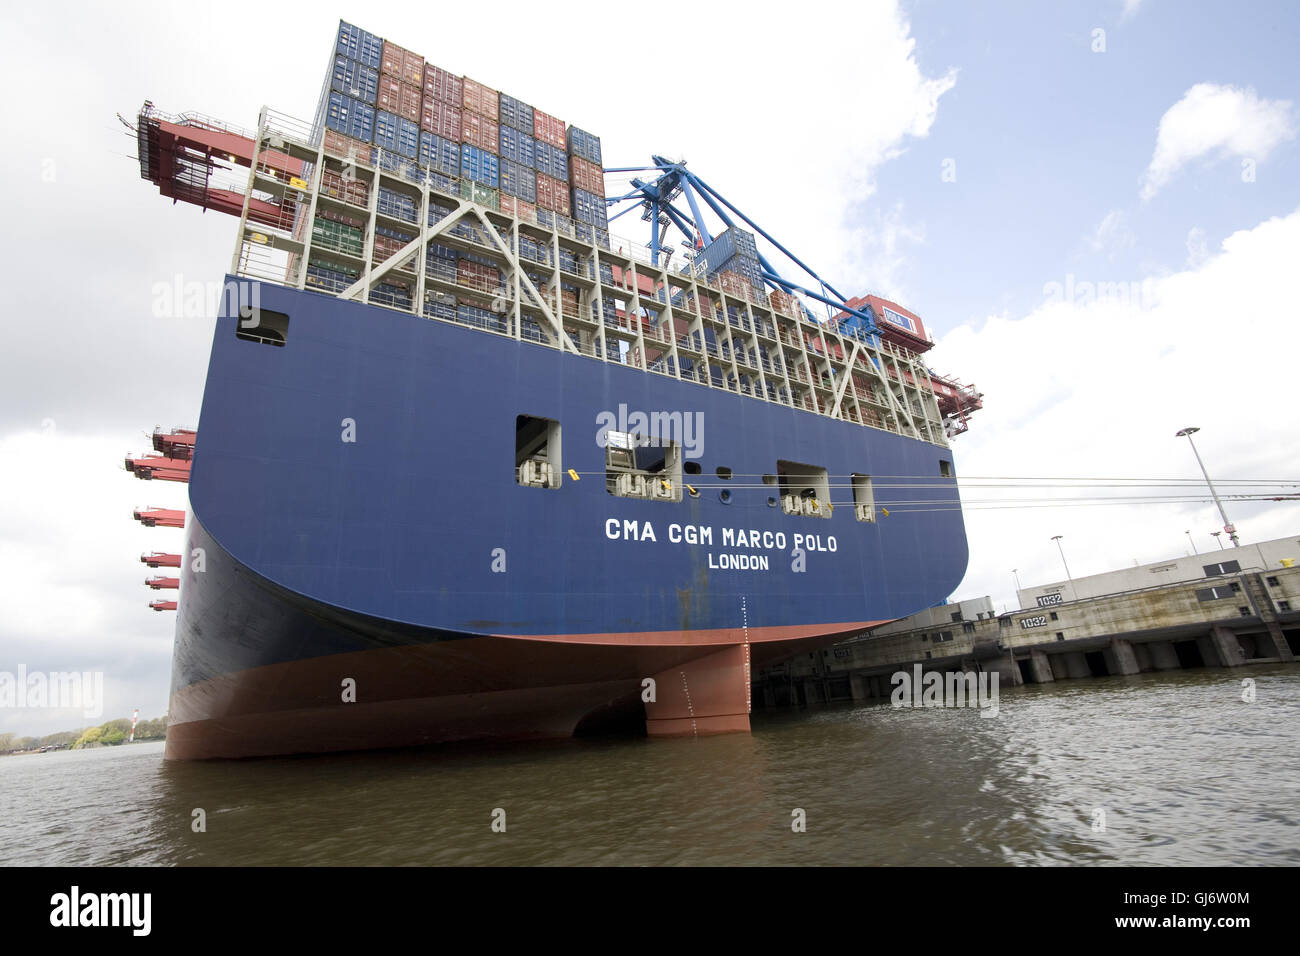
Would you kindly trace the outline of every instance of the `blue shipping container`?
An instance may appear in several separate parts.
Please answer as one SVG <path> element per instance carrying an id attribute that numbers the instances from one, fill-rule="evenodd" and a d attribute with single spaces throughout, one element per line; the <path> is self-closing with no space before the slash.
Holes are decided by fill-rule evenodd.
<path id="1" fill-rule="evenodd" d="M 499 97 L 499 119 L 501 124 L 512 128 L 529 136 L 534 135 L 534 109 L 529 105 L 503 93 Z"/>
<path id="2" fill-rule="evenodd" d="M 431 200 L 428 209 L 428 225 L 433 226 L 454 212 L 454 208 L 441 204 L 435 200 Z"/>
<path id="3" fill-rule="evenodd" d="M 377 70 L 381 68 L 382 62 L 383 39 L 344 21 L 340 22 L 336 51 L 342 55 Z"/>
<path id="4" fill-rule="evenodd" d="M 752 272 L 756 275 L 759 267 L 756 242 L 754 234 L 732 227 L 727 229 L 696 255 L 697 266 L 702 265 L 708 275 L 727 268 L 747 276 Z M 745 260 L 750 265 L 743 265 L 734 268 L 726 264 L 737 258 Z"/>
<path id="5" fill-rule="evenodd" d="M 430 132 L 421 130 L 418 156 L 420 164 L 448 176 L 460 176 L 460 145 Z"/>
<path id="6" fill-rule="evenodd" d="M 380 186 L 378 195 L 377 210 L 383 214 L 414 223 L 418 221 L 415 199 L 410 195 Z"/>
<path id="7" fill-rule="evenodd" d="M 499 128 L 499 148 L 501 157 L 530 169 L 534 168 L 536 143 L 534 137 L 502 124 Z"/>
<path id="8" fill-rule="evenodd" d="M 330 92 L 329 97 L 325 124 L 328 128 L 354 138 L 367 142 L 372 140 L 374 130 L 375 110 L 370 106 L 338 92 Z"/>
<path id="9" fill-rule="evenodd" d="M 737 227 L 731 226 L 716 238 L 714 242 L 721 242 L 730 244 L 730 250 L 721 255 L 723 259 L 728 258 L 733 254 L 741 255 L 756 260 L 758 256 L 755 235 Z"/>
<path id="10" fill-rule="evenodd" d="M 331 89 L 345 94 L 356 100 L 372 105 L 376 104 L 379 71 L 341 55 L 336 55 L 331 80 Z"/>
<path id="11" fill-rule="evenodd" d="M 457 277 L 457 260 L 458 256 L 456 250 L 436 244 L 431 244 L 426 253 L 426 273 L 454 283 Z"/>
<path id="12" fill-rule="evenodd" d="M 431 189 L 438 190 L 449 195 L 457 195 L 459 190 L 457 183 L 453 178 L 436 171 L 429 171 L 428 176 L 428 181 Z M 456 174 L 456 180 L 459 176 L 459 168 Z"/>
<path id="13" fill-rule="evenodd" d="M 384 111 L 376 111 L 374 127 L 374 144 L 383 149 L 390 150 L 411 159 L 417 158 L 419 148 L 420 132 L 418 124 Z"/>
<path id="14" fill-rule="evenodd" d="M 582 158 L 597 165 L 603 165 L 599 138 L 578 128 L 570 126 L 567 131 L 566 138 L 569 153 Z"/>
<path id="15" fill-rule="evenodd" d="M 404 178 L 415 183 L 422 182 L 424 177 L 420 169 L 414 161 L 392 150 L 378 147 L 372 150 L 370 160 L 372 164 L 380 168 L 400 174 Z"/>
<path id="16" fill-rule="evenodd" d="M 465 144 L 461 150 L 461 176 L 495 189 L 499 184 L 499 161 L 496 155 L 471 145 Z"/>
<path id="17" fill-rule="evenodd" d="M 530 203 L 535 203 L 537 195 L 536 186 L 536 173 L 531 169 L 518 163 L 502 158 L 500 162 L 500 188 L 504 192 Z"/>
<path id="18" fill-rule="evenodd" d="M 534 150 L 535 158 L 534 167 L 537 171 L 562 182 L 567 182 L 569 177 L 567 156 L 565 152 L 543 141 L 536 140 Z"/>
<path id="19" fill-rule="evenodd" d="M 572 204 L 572 217 L 580 222 L 603 228 L 607 227 L 607 216 L 605 200 L 594 194 L 576 187 L 571 190 Z"/>

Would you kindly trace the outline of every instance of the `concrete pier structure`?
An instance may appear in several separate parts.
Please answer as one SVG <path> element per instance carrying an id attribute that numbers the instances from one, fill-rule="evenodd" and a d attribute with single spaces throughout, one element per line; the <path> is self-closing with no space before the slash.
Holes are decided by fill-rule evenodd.
<path id="1" fill-rule="evenodd" d="M 1001 687 L 1198 667 L 1235 668 L 1250 664 L 1294 661 L 1300 650 L 1300 540 L 1285 539 L 1020 590 L 1021 610 L 997 614 L 989 597 L 940 606 L 868 631 L 838 646 L 769 667 L 756 674 L 754 700 L 770 706 L 890 699 L 890 675 L 919 663 L 927 671 L 997 671 Z"/>

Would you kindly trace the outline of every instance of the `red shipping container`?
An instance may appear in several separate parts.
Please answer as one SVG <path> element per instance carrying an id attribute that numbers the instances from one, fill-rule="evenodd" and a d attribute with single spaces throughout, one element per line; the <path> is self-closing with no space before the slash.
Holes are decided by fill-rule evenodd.
<path id="1" fill-rule="evenodd" d="M 465 112 L 462 118 L 462 142 L 470 144 L 495 155 L 499 153 L 499 124 L 495 121 L 472 112 Z"/>
<path id="2" fill-rule="evenodd" d="M 408 243 L 386 235 L 376 234 L 374 241 L 372 260 L 375 264 L 382 263 L 405 247 Z M 399 267 L 402 271 L 414 272 L 418 256 L 407 263 Z"/>
<path id="3" fill-rule="evenodd" d="M 366 229 L 366 219 L 325 207 L 322 203 L 317 209 L 316 217 L 344 224 L 362 230 Z"/>
<path id="4" fill-rule="evenodd" d="M 422 88 L 402 82 L 398 114 L 404 118 L 416 123 L 420 122 L 422 114 Z"/>
<path id="5" fill-rule="evenodd" d="M 769 300 L 773 309 L 783 314 L 790 316 L 795 316 L 798 314 L 797 309 L 797 301 L 792 294 L 779 290 L 773 290 L 769 295 Z"/>
<path id="6" fill-rule="evenodd" d="M 424 58 L 385 40 L 383 47 L 381 66 L 381 72 L 414 86 L 422 87 L 424 74 Z"/>
<path id="7" fill-rule="evenodd" d="M 457 263 L 457 284 L 466 287 L 482 292 L 495 294 L 502 289 L 502 279 L 500 271 L 495 268 L 460 258 Z"/>
<path id="8" fill-rule="evenodd" d="M 388 75 L 380 75 L 378 85 L 377 108 L 392 113 L 396 114 L 400 106 L 401 90 L 402 83 L 397 77 Z"/>
<path id="9" fill-rule="evenodd" d="M 537 206 L 557 212 L 565 216 L 569 216 L 570 212 L 569 187 L 568 183 L 559 181 L 538 172 L 537 177 Z"/>
<path id="10" fill-rule="evenodd" d="M 722 271 L 717 274 L 715 284 L 725 292 L 735 297 L 742 298 L 748 298 L 751 293 L 752 287 L 748 280 L 736 273 L 728 271 Z"/>
<path id="11" fill-rule="evenodd" d="M 384 40 L 381 63 L 381 73 L 396 77 L 400 80 L 403 74 L 404 56 L 407 51 L 393 43 Z"/>
<path id="12" fill-rule="evenodd" d="M 534 109 L 534 137 L 561 150 L 566 150 L 566 130 L 564 121 Z"/>
<path id="13" fill-rule="evenodd" d="M 321 192 L 332 197 L 363 207 L 368 206 L 368 183 L 358 179 L 345 180 L 340 174 L 326 168 L 322 173 L 322 179 Z"/>
<path id="14" fill-rule="evenodd" d="M 430 99 L 440 101 L 459 108 L 463 105 L 463 82 L 461 78 L 427 62 L 425 66 L 423 89 L 423 94 L 426 100 Z"/>
<path id="15" fill-rule="evenodd" d="M 338 156 L 369 164 L 371 159 L 372 148 L 371 144 L 357 140 L 332 130 L 326 129 L 324 135 L 324 144 L 326 151 Z"/>
<path id="16" fill-rule="evenodd" d="M 569 159 L 570 181 L 577 187 L 601 197 L 605 196 L 604 187 L 603 168 L 576 156 L 571 156 Z"/>
<path id="17" fill-rule="evenodd" d="M 458 107 L 424 96 L 420 124 L 422 129 L 457 143 L 461 142 L 463 124 L 462 117 L 462 110 Z"/>
<path id="18" fill-rule="evenodd" d="M 404 57 L 401 77 L 403 82 L 418 88 L 422 88 L 425 61 L 423 57 L 408 51 Z"/>
<path id="19" fill-rule="evenodd" d="M 499 93 L 467 77 L 463 77 L 463 105 L 465 109 L 495 120 L 499 114 Z"/>
<path id="20" fill-rule="evenodd" d="M 536 223 L 536 206 L 503 192 L 499 196 L 499 208 L 501 212 L 526 222 Z"/>

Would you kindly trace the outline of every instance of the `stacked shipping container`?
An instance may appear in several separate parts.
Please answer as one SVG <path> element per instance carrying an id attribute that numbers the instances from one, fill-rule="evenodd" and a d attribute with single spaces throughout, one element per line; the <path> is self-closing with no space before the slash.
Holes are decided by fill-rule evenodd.
<path id="1" fill-rule="evenodd" d="M 378 91 L 379 72 L 374 68 L 348 58 L 341 54 L 336 54 L 331 79 L 331 89 L 370 105 L 375 105 Z"/>
<path id="2" fill-rule="evenodd" d="M 602 160 L 599 138 L 576 127 L 569 127 L 566 134 L 567 160 L 571 183 L 570 192 L 572 215 L 576 221 L 575 233 L 579 238 L 595 242 L 605 248 L 609 247 L 608 223 L 604 192 Z"/>
<path id="3" fill-rule="evenodd" d="M 755 236 L 750 233 L 731 226 L 695 255 L 695 272 L 698 277 L 719 276 L 721 288 L 733 294 L 744 295 L 744 291 L 737 291 L 736 283 L 725 277 L 733 276 L 746 282 L 762 297 L 765 293 Z"/>
<path id="4" fill-rule="evenodd" d="M 553 216 L 576 217 L 577 223 L 561 227 L 582 239 L 609 245 L 599 138 L 472 79 L 454 75 L 407 49 L 341 21 L 318 121 L 326 149 L 334 155 L 375 163 L 417 183 L 428 175 L 439 189 L 458 189 L 463 197 L 524 220 L 559 226 Z M 326 256 L 330 252 L 360 258 L 364 248 L 364 214 L 350 218 L 322 211 L 312 225 L 313 238 Z M 428 273 L 485 292 L 500 285 L 483 264 L 438 245 L 425 257 Z M 355 281 L 359 269 L 313 256 L 308 265 L 308 282 L 314 287 L 338 291 Z M 325 169 L 322 192 L 364 210 L 370 198 L 368 184 Z M 407 193 L 385 186 L 378 189 L 378 212 L 388 220 L 415 224 L 419 204 Z M 475 322 L 487 322 L 482 303 L 432 291 L 424 304 L 425 313 L 445 317 L 469 313 Z M 380 261 L 404 245 L 413 234 L 387 225 L 375 227 L 374 258 Z M 411 293 L 408 283 L 395 276 L 371 298 L 405 305 Z M 564 288 L 559 295 L 564 312 L 576 311 L 576 299 Z M 429 209 L 431 224 L 449 213 L 441 206 Z M 550 248 L 538 245 L 537 258 L 550 260 Z"/>
<path id="5" fill-rule="evenodd" d="M 509 210 L 535 218 L 535 206 L 568 217 L 576 212 L 582 225 L 606 230 L 599 138 L 579 129 L 567 129 L 562 120 L 467 77 L 457 77 L 415 53 L 341 21 L 324 120 L 331 148 L 346 146 L 349 155 L 363 156 L 356 144 L 366 142 L 448 177 L 460 176 L 510 197 Z M 390 169 L 400 167 L 401 162 L 381 153 L 372 158 Z M 502 159 L 487 161 L 482 154 L 498 154 Z M 581 180 L 570 183 L 571 169 Z M 478 188 L 469 188 L 470 195 L 480 195 Z"/>
<path id="6" fill-rule="evenodd" d="M 346 22 L 341 21 L 336 49 L 338 54 L 377 70 L 381 67 L 384 41 L 380 38 Z"/>

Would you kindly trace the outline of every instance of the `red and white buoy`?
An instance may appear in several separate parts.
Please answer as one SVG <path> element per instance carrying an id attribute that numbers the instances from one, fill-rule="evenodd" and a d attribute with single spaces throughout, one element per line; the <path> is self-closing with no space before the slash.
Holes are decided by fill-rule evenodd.
<path id="1" fill-rule="evenodd" d="M 139 710 L 137 707 L 133 714 L 130 734 L 127 742 L 133 742 L 134 734 L 138 718 Z"/>

